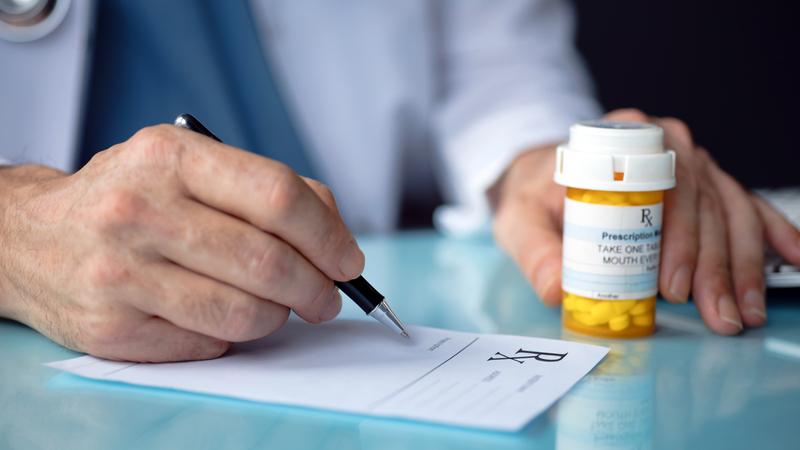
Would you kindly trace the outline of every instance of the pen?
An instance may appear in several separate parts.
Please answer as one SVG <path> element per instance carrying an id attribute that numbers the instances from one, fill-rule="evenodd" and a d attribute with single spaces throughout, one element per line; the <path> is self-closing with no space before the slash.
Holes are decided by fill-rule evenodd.
<path id="1" fill-rule="evenodd" d="M 407 330 L 391 308 L 384 296 L 377 291 L 362 275 L 352 280 L 346 282 L 334 281 L 336 287 L 342 291 L 368 315 L 381 323 L 393 331 L 409 339 Z M 173 125 L 186 129 L 197 132 L 222 143 L 222 141 L 190 114 L 179 114 Z"/>

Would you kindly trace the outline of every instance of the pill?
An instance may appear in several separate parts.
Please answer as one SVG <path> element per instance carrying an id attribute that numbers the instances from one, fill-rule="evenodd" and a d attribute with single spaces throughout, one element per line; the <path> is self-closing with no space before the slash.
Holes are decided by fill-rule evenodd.
<path id="1" fill-rule="evenodd" d="M 590 313 L 593 317 L 593 318 L 601 323 L 606 323 L 611 317 L 615 316 L 612 303 L 614 303 L 610 301 L 597 301 L 592 307 Z"/>
<path id="2" fill-rule="evenodd" d="M 635 315 L 641 315 L 646 313 L 651 310 L 653 306 L 653 302 L 649 300 L 639 301 L 630 311 L 630 314 Z"/>
<path id="3" fill-rule="evenodd" d="M 589 313 L 587 312 L 574 312 L 573 315 L 576 321 L 588 326 L 595 326 L 603 324 L 604 322 L 598 320 Z"/>
<path id="4" fill-rule="evenodd" d="M 636 303 L 636 300 L 620 300 L 618 301 L 609 302 L 612 304 L 612 308 L 615 314 L 613 315 L 620 315 L 626 313 L 634 307 Z"/>
<path id="5" fill-rule="evenodd" d="M 575 308 L 577 311 L 589 313 L 596 302 L 587 298 L 581 297 L 577 297 L 575 300 Z"/>
<path id="6" fill-rule="evenodd" d="M 626 329 L 630 324 L 630 317 L 628 314 L 624 314 L 611 318 L 608 323 L 611 330 L 616 331 L 620 331 Z"/>
<path id="7" fill-rule="evenodd" d="M 575 309 L 575 302 L 576 298 L 571 295 L 568 294 L 564 296 L 563 301 L 562 300 L 564 310 L 569 311 L 571 311 Z"/>
<path id="8" fill-rule="evenodd" d="M 641 315 L 633 316 L 633 324 L 637 326 L 644 327 L 650 327 L 653 323 L 653 319 L 652 315 L 648 314 L 643 314 Z"/>

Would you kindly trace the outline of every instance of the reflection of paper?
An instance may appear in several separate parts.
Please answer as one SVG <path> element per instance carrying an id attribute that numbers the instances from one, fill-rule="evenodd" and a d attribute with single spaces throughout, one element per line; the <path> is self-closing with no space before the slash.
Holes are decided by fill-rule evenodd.
<path id="1" fill-rule="evenodd" d="M 216 360 L 165 364 L 136 364 L 107 361 L 88 356 L 51 363 L 52 367 L 90 378 L 227 396 L 258 401 L 322 408 L 361 414 L 422 420 L 449 424 L 512 431 L 522 427 L 561 396 L 605 356 L 607 348 L 572 342 L 514 336 L 476 334 L 421 327 L 409 327 L 412 339 L 408 340 L 390 333 L 378 323 L 355 320 L 339 320 L 322 325 L 311 325 L 291 319 L 279 332 L 261 340 L 237 345 L 225 356 Z"/>

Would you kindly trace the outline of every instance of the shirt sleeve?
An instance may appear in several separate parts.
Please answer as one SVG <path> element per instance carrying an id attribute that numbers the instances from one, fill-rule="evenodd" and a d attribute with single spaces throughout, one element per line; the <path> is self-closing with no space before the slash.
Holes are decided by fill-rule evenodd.
<path id="1" fill-rule="evenodd" d="M 561 0 L 507 0 L 488 2 L 480 0 L 452 0 L 437 4 L 442 8 L 438 13 L 440 42 L 439 51 L 442 91 L 435 118 L 437 145 L 440 155 L 440 178 L 444 180 L 443 189 L 449 204 L 438 209 L 433 218 L 438 229 L 452 235 L 468 235 L 489 229 L 491 214 L 486 195 L 487 191 L 517 155 L 528 149 L 565 139 L 570 125 L 577 121 L 599 116 L 602 110 L 593 96 L 591 83 L 573 43 L 574 21 L 571 3 Z"/>

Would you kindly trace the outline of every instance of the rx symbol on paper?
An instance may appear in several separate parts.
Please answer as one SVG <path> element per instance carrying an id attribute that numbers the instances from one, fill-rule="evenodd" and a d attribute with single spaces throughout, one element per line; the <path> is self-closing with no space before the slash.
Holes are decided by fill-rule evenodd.
<path id="1" fill-rule="evenodd" d="M 653 226 L 653 221 L 652 212 L 650 208 L 644 208 L 640 211 L 642 212 L 641 220 L 640 224 L 646 224 L 647 227 Z"/>
<path id="2" fill-rule="evenodd" d="M 541 362 L 557 362 L 562 360 L 568 353 L 554 353 L 534 351 L 525 350 L 520 348 L 513 356 L 508 356 L 500 352 L 497 352 L 486 361 L 496 361 L 507 360 L 516 362 L 520 364 L 524 363 L 526 359 L 534 359 Z"/>

